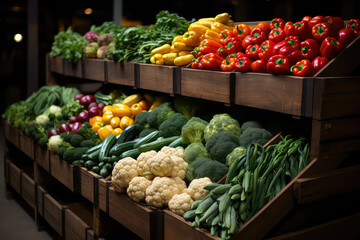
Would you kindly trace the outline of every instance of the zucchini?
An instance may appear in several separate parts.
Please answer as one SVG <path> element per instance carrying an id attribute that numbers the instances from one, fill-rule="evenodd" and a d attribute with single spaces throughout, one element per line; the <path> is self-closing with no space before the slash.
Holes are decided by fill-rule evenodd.
<path id="1" fill-rule="evenodd" d="M 86 153 L 81 156 L 81 160 L 90 160 L 88 158 L 89 154 Z"/>
<path id="2" fill-rule="evenodd" d="M 218 186 L 222 186 L 222 184 L 209 184 L 205 186 L 204 185 L 203 189 L 210 191 L 218 187 Z"/>
<path id="3" fill-rule="evenodd" d="M 101 169 L 99 173 L 101 176 L 105 178 L 110 175 L 110 173 L 107 167 L 106 166 L 105 164 Z"/>
<path id="4" fill-rule="evenodd" d="M 174 148 L 178 147 L 182 145 L 182 137 L 179 137 L 179 138 L 170 143 L 168 146 Z"/>
<path id="5" fill-rule="evenodd" d="M 88 151 L 85 153 L 89 155 L 94 152 L 98 150 L 102 147 L 102 143 L 101 143 L 97 145 L 93 147 L 92 146 L 89 150 L 88 148 Z"/>
<path id="6" fill-rule="evenodd" d="M 134 149 L 134 144 L 137 142 L 133 141 L 127 141 L 129 142 L 125 142 L 117 144 L 116 144 L 110 149 L 109 154 L 109 155 L 113 155 L 117 156 L 122 154 L 124 152 L 129 150 Z"/>
<path id="7" fill-rule="evenodd" d="M 183 218 L 188 221 L 193 221 L 195 218 L 195 210 L 190 210 L 188 211 L 183 214 Z"/>
<path id="8" fill-rule="evenodd" d="M 89 160 L 84 163 L 85 167 L 89 170 L 93 168 L 93 167 L 98 165 L 98 163 L 94 161 L 90 160 Z"/>
<path id="9" fill-rule="evenodd" d="M 91 160 L 98 160 L 99 159 L 99 155 L 100 149 L 97 150 L 88 155 L 88 159 Z"/>
<path id="10" fill-rule="evenodd" d="M 150 142 L 154 141 L 159 138 L 159 131 L 157 130 L 152 132 L 151 133 L 144 137 L 134 145 L 134 148 L 137 148 L 142 145 Z"/>
<path id="11" fill-rule="evenodd" d="M 131 125 L 131 126 L 126 127 L 122 133 L 117 136 L 116 144 L 122 143 L 128 141 L 129 141 L 129 139 L 133 138 L 133 137 L 135 134 L 136 130 L 135 125 Z"/>
<path id="12" fill-rule="evenodd" d="M 100 170 L 101 169 L 97 166 L 95 166 L 91 168 L 91 171 L 97 174 L 99 174 Z"/>
<path id="13" fill-rule="evenodd" d="M 121 154 L 121 159 L 128 157 L 130 157 L 135 159 L 142 153 L 137 149 L 132 149 L 127 151 L 126 151 Z"/>
<path id="14" fill-rule="evenodd" d="M 180 137 L 178 136 L 172 136 L 174 137 L 162 138 L 164 139 L 159 138 L 156 140 L 152 142 L 148 143 L 142 145 L 137 148 L 140 152 L 145 152 L 149 151 L 154 150 L 156 151 L 161 149 L 162 147 L 167 146 L 172 142 Z"/>
<path id="15" fill-rule="evenodd" d="M 210 206 L 212 206 L 215 201 L 213 198 L 209 197 L 210 198 L 207 198 L 200 203 L 197 208 L 195 212 L 195 214 L 201 214 L 207 210 Z"/>
<path id="16" fill-rule="evenodd" d="M 82 166 L 84 163 L 84 161 L 83 160 L 76 160 L 72 162 L 73 166 L 75 164 Z"/>
<path id="17" fill-rule="evenodd" d="M 222 184 L 218 186 L 212 190 L 211 191 L 212 193 L 217 195 L 221 195 L 223 194 L 231 188 L 231 184 Z"/>
<path id="18" fill-rule="evenodd" d="M 101 169 L 105 164 L 105 162 L 100 162 L 98 165 L 99 168 Z"/>
<path id="19" fill-rule="evenodd" d="M 116 135 L 115 135 L 111 133 L 111 134 L 107 136 L 103 142 L 102 146 L 99 153 L 99 160 L 102 161 L 103 161 L 104 157 L 107 157 L 110 149 L 115 143 L 116 139 Z"/>
<path id="20" fill-rule="evenodd" d="M 112 157 L 111 155 L 111 160 L 112 162 L 116 162 L 122 158 L 119 156 L 117 156 L 113 155 Z"/>

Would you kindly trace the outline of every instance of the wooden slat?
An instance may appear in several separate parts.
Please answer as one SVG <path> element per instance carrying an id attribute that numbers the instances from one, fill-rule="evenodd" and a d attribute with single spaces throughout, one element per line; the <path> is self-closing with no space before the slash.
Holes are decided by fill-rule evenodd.
<path id="1" fill-rule="evenodd" d="M 97 174 L 87 170 L 86 168 L 82 167 L 80 169 L 80 186 L 81 184 L 80 190 L 80 194 L 91 202 L 94 203 L 94 183 L 95 179 L 93 178 L 97 177 Z"/>
<path id="2" fill-rule="evenodd" d="M 87 234 L 86 239 L 89 240 L 96 240 L 97 239 L 95 234 L 93 230 L 91 229 L 87 229 Z"/>
<path id="3" fill-rule="evenodd" d="M 62 205 L 57 202 L 53 197 L 48 194 L 44 194 L 44 218 L 55 231 L 61 236 L 63 235 L 62 231 L 63 227 L 63 222 Z"/>
<path id="4" fill-rule="evenodd" d="M 60 158 L 59 156 L 52 152 L 50 152 L 50 167 L 51 167 L 50 171 L 51 175 L 57 179 L 60 182 L 72 191 L 74 191 L 74 172 L 73 170 L 74 166 L 61 159 Z"/>
<path id="5" fill-rule="evenodd" d="M 310 107 L 303 97 L 306 91 L 312 92 L 310 85 L 308 89 L 303 89 L 305 79 L 302 78 L 284 75 L 281 76 L 269 74 L 253 73 L 236 73 L 235 104 L 269 110 L 282 113 L 290 114 L 296 116 L 301 116 L 307 106 L 309 109 Z"/>
<path id="6" fill-rule="evenodd" d="M 319 174 L 338 168 L 340 165 L 348 155 L 348 153 L 340 153 L 342 154 L 328 155 L 316 157 L 316 161 L 313 163 L 312 167 L 302 174 L 302 177 L 311 177 L 315 175 Z"/>
<path id="7" fill-rule="evenodd" d="M 21 195 L 24 200 L 34 209 L 35 207 L 35 184 L 34 180 L 29 177 L 26 173 L 22 173 L 21 178 L 22 176 L 22 186 Z"/>
<path id="8" fill-rule="evenodd" d="M 105 179 L 99 179 L 98 184 L 99 203 L 99 207 L 102 211 L 107 212 L 108 209 L 107 208 L 108 205 L 106 204 L 108 203 L 107 200 L 107 184 Z"/>
<path id="9" fill-rule="evenodd" d="M 86 59 L 85 58 L 83 67 L 84 69 L 84 78 L 87 79 L 99 81 L 105 81 L 105 61 L 101 59 Z"/>
<path id="10" fill-rule="evenodd" d="M 352 151 L 356 151 L 360 149 L 360 138 L 354 138 L 350 139 L 345 139 L 329 141 L 323 141 L 318 144 L 314 143 L 312 143 L 311 150 L 312 154 L 317 157 L 322 156 L 330 155 L 334 154 L 347 153 Z"/>
<path id="11" fill-rule="evenodd" d="M 41 186 L 37 186 L 37 211 L 42 217 L 44 214 L 44 196 L 46 192 Z"/>
<path id="12" fill-rule="evenodd" d="M 308 228 L 298 231 L 278 236 L 268 239 L 269 240 L 281 240 L 285 239 L 290 240 L 316 239 L 325 239 L 330 240 L 335 239 L 333 240 L 342 239 L 360 239 L 360 234 L 359 230 L 360 226 L 360 213 L 358 213 L 353 215 L 332 221 L 323 224 Z"/>
<path id="13" fill-rule="evenodd" d="M 25 133 L 19 132 L 19 146 L 21 151 L 26 154 L 29 158 L 34 159 L 34 143 L 33 139 L 32 139 L 24 134 Z"/>
<path id="14" fill-rule="evenodd" d="M 49 63 L 50 71 L 55 73 L 62 74 L 63 74 L 63 58 L 59 56 L 55 57 L 51 57 L 48 59 L 50 59 Z"/>
<path id="15" fill-rule="evenodd" d="M 5 139 L 12 143 L 14 146 L 18 147 L 19 145 L 19 131 L 14 127 L 6 120 L 4 122 L 4 129 Z"/>
<path id="16" fill-rule="evenodd" d="M 66 76 L 82 78 L 83 76 L 83 62 L 82 60 L 78 60 L 76 63 L 72 63 L 66 60 L 64 60 L 64 75 Z"/>
<path id="17" fill-rule="evenodd" d="M 35 162 L 45 170 L 45 171 L 50 172 L 50 151 L 47 149 L 42 148 L 37 145 L 35 147 Z"/>
<path id="18" fill-rule="evenodd" d="M 191 97 L 226 103 L 228 104 L 233 103 L 234 95 L 234 86 L 235 82 L 234 77 L 235 77 L 234 73 L 225 72 L 217 71 L 199 70 L 186 68 L 181 68 L 181 95 Z"/>
<path id="19" fill-rule="evenodd" d="M 21 169 L 20 169 L 13 163 L 9 161 L 9 183 L 10 185 L 16 192 L 20 194 L 21 192 Z"/>
<path id="20" fill-rule="evenodd" d="M 135 86 L 135 64 L 137 63 L 131 62 L 120 62 L 122 63 L 110 61 L 106 61 L 106 70 L 107 82 L 117 84 L 129 86 Z"/>
<path id="21" fill-rule="evenodd" d="M 81 240 L 86 239 L 87 235 L 87 229 L 89 229 L 89 227 L 82 219 L 69 209 L 65 209 L 65 239 L 76 239 Z"/>
<path id="22" fill-rule="evenodd" d="M 309 178 L 303 178 L 297 179 L 294 185 L 295 197 L 298 203 L 302 204 L 311 202 L 326 198 L 335 195 L 353 191 L 360 189 L 360 166 L 357 166 L 333 171 L 320 175 Z"/>

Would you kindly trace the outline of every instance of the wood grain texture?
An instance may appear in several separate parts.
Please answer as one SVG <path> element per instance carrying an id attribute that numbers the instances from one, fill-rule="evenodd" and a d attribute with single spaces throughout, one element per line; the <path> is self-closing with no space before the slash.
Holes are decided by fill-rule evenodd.
<path id="1" fill-rule="evenodd" d="M 66 209 L 65 212 L 65 239 L 77 239 L 81 240 L 86 239 L 87 235 L 87 230 L 89 227 L 83 220 L 72 211 L 70 209 Z"/>
<path id="2" fill-rule="evenodd" d="M 83 60 L 79 60 L 75 63 L 72 63 L 66 60 L 64 60 L 64 73 L 63 73 L 65 76 L 81 78 L 83 77 Z"/>
<path id="3" fill-rule="evenodd" d="M 9 161 L 9 183 L 12 188 L 18 193 L 21 194 L 21 172 L 22 172 L 20 168 L 19 168 L 13 163 Z"/>
<path id="4" fill-rule="evenodd" d="M 55 73 L 62 74 L 64 73 L 64 59 L 62 57 L 58 56 L 54 57 L 50 57 L 49 60 L 50 60 L 49 63 L 50 71 Z"/>
<path id="5" fill-rule="evenodd" d="M 82 76 L 86 79 L 100 81 L 105 81 L 105 61 L 101 59 L 85 59 L 84 62 L 83 68 L 84 76 Z"/>
<path id="6" fill-rule="evenodd" d="M 35 162 L 45 170 L 45 171 L 50 172 L 50 151 L 47 149 L 42 148 L 37 145 L 35 145 Z"/>
<path id="7" fill-rule="evenodd" d="M 172 94 L 174 93 L 174 72 L 177 67 L 173 66 L 159 65 L 138 63 L 139 71 L 139 88 Z"/>
<path id="8" fill-rule="evenodd" d="M 34 143 L 33 139 L 32 139 L 24 134 L 25 133 L 19 132 L 19 146 L 21 151 L 26 154 L 29 158 L 34 159 Z"/>
<path id="9" fill-rule="evenodd" d="M 98 183 L 99 201 L 99 207 L 102 211 L 107 212 L 107 184 L 105 179 L 99 179 Z"/>
<path id="10" fill-rule="evenodd" d="M 35 209 L 35 184 L 34 180 L 29 177 L 26 173 L 22 173 L 21 178 L 22 176 L 22 186 L 21 195 L 24 200 L 34 209 Z"/>
<path id="11" fill-rule="evenodd" d="M 135 64 L 137 63 L 131 62 L 120 62 L 122 63 L 110 61 L 105 60 L 106 64 L 106 70 L 107 82 L 110 83 L 129 86 L 135 86 Z"/>
<path id="12" fill-rule="evenodd" d="M 87 168 L 81 167 L 80 170 L 80 186 L 81 184 L 80 190 L 80 194 L 91 202 L 94 203 L 94 178 L 98 175 L 86 169 Z"/>
<path id="13" fill-rule="evenodd" d="M 4 129 L 5 139 L 14 145 L 14 146 L 19 147 L 19 131 L 6 120 L 4 122 Z"/>
<path id="14" fill-rule="evenodd" d="M 74 191 L 74 175 L 73 168 L 74 166 L 61 159 L 60 158 L 59 156 L 52 152 L 50 152 L 50 167 L 51 167 L 50 171 L 51 175 L 68 188 L 72 191 Z"/>
<path id="15" fill-rule="evenodd" d="M 36 192 L 37 196 L 37 212 L 41 215 L 39 216 L 44 216 L 44 196 L 46 192 L 45 189 L 40 186 L 37 186 Z"/>
<path id="16" fill-rule="evenodd" d="M 62 224 L 63 222 L 62 217 L 63 219 L 62 209 L 62 205 L 57 202 L 53 197 L 48 194 L 44 194 L 44 218 L 55 231 L 61 236 L 63 235 L 62 231 L 63 227 Z"/>

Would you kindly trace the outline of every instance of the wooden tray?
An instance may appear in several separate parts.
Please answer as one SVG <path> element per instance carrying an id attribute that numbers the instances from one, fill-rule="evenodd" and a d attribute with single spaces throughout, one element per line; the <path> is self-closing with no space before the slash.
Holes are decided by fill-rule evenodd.
<path id="1" fill-rule="evenodd" d="M 35 195 L 36 191 L 35 184 L 34 180 L 27 175 L 27 174 L 23 172 L 21 176 L 21 181 L 22 185 L 21 194 L 22 198 L 34 209 L 35 209 L 35 203 L 36 205 L 35 199 Z"/>
<path id="2" fill-rule="evenodd" d="M 175 94 L 180 93 L 178 89 L 180 78 L 180 67 L 161 65 L 150 64 L 138 63 L 138 72 L 136 80 L 136 87 L 138 88 L 156 91 L 171 94 Z"/>
<path id="3" fill-rule="evenodd" d="M 60 158 L 59 156 L 52 152 L 50 152 L 50 174 L 60 182 L 72 191 L 76 189 L 74 178 L 75 180 L 74 171 L 75 171 L 74 166 L 61 159 Z"/>
<path id="4" fill-rule="evenodd" d="M 34 143 L 33 139 L 32 139 L 28 136 L 21 132 L 19 132 L 19 147 L 22 152 L 26 154 L 29 158 L 34 159 Z"/>
<path id="5" fill-rule="evenodd" d="M 212 71 L 204 70 L 199 70 L 188 68 L 181 68 L 181 95 L 191 97 L 209 100 L 213 101 L 222 102 L 228 104 L 233 103 L 234 99 L 235 75 L 231 72 Z"/>
<path id="6" fill-rule="evenodd" d="M 22 183 L 21 179 L 22 180 L 21 176 L 22 174 L 22 170 L 9 160 L 8 159 L 6 160 L 8 163 L 8 171 L 9 169 L 8 177 L 10 186 L 19 194 L 21 195 Z"/>
<path id="7" fill-rule="evenodd" d="M 80 187 L 79 192 L 83 197 L 87 199 L 91 202 L 94 203 L 95 197 L 98 198 L 98 194 L 96 191 L 97 187 L 96 184 L 96 180 L 99 176 L 98 174 L 91 172 L 93 171 L 88 171 L 85 167 L 81 167 L 80 170 Z"/>
<path id="8" fill-rule="evenodd" d="M 7 140 L 14 145 L 14 146 L 19 147 L 19 131 L 6 120 L 4 120 L 4 131 L 5 139 Z"/>
<path id="9" fill-rule="evenodd" d="M 83 77 L 83 62 L 82 60 L 78 60 L 76 63 L 72 63 L 68 61 L 64 60 L 64 73 L 62 73 L 66 76 L 81 78 Z"/>
<path id="10" fill-rule="evenodd" d="M 40 186 L 37 185 L 36 191 L 37 197 L 37 211 L 39 215 L 43 217 L 44 215 L 44 200 L 46 192 L 46 190 Z"/>
<path id="11" fill-rule="evenodd" d="M 131 86 L 135 86 L 135 67 L 136 63 L 132 62 L 120 62 L 122 63 L 105 60 L 106 68 L 106 78 L 108 83 L 118 84 L 122 85 Z"/>
<path id="12" fill-rule="evenodd" d="M 62 74 L 64 73 L 64 59 L 62 57 L 58 56 L 54 57 L 49 57 L 49 65 L 50 71 L 55 73 Z"/>
<path id="13" fill-rule="evenodd" d="M 109 197 L 109 186 L 111 182 L 102 178 L 98 180 L 98 205 L 101 210 L 108 214 L 109 212 L 109 201 L 108 203 Z"/>
<path id="14" fill-rule="evenodd" d="M 64 239 L 77 239 L 81 240 L 83 239 L 87 239 L 87 230 L 91 228 L 80 218 L 74 212 L 69 209 L 65 209 L 65 234 Z"/>
<path id="15" fill-rule="evenodd" d="M 39 147 L 36 143 L 35 148 L 35 162 L 45 170 L 48 172 L 50 172 L 50 151 L 47 149 L 46 149 Z"/>
<path id="16" fill-rule="evenodd" d="M 43 204 L 44 208 L 43 213 L 44 213 L 43 217 L 49 224 L 60 236 L 64 237 L 63 229 L 63 225 L 64 211 L 63 206 L 58 202 L 51 196 L 45 192 L 44 197 Z"/>
<path id="17" fill-rule="evenodd" d="M 105 80 L 105 61 L 101 59 L 86 59 L 82 62 L 84 62 L 83 69 L 84 75 L 83 73 L 83 78 L 91 80 L 101 81 L 104 82 Z"/>

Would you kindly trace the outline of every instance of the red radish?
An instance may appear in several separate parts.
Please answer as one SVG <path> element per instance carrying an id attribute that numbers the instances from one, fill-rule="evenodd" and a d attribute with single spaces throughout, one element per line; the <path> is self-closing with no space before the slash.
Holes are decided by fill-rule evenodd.
<path id="1" fill-rule="evenodd" d="M 91 102 L 88 106 L 88 110 L 93 107 L 97 107 L 99 105 L 95 102 Z"/>
<path id="2" fill-rule="evenodd" d="M 105 107 L 105 104 L 103 103 L 98 103 L 97 107 L 98 106 L 101 110 Z"/>
<path id="3" fill-rule="evenodd" d="M 88 121 L 89 119 L 89 117 L 88 112 L 82 111 L 84 112 L 80 112 L 78 116 L 76 117 L 77 121 L 82 123 Z"/>
<path id="4" fill-rule="evenodd" d="M 50 137 L 55 135 L 59 135 L 59 131 L 55 129 L 51 129 L 48 133 L 48 137 L 50 138 Z"/>
<path id="5" fill-rule="evenodd" d="M 62 123 L 64 124 L 61 124 L 59 129 L 61 133 L 70 131 L 71 129 L 69 125 L 69 124 Z"/>
<path id="6" fill-rule="evenodd" d="M 88 112 L 89 118 L 91 118 L 95 116 L 101 116 L 101 110 L 100 108 L 96 106 L 97 107 L 94 107 L 90 108 Z"/>
<path id="7" fill-rule="evenodd" d="M 77 121 L 77 117 L 75 116 L 73 116 L 69 118 L 69 122 L 71 123 L 75 123 Z"/>
<path id="8" fill-rule="evenodd" d="M 87 95 L 83 96 L 80 100 L 80 104 L 86 107 L 92 102 L 96 102 L 96 100 L 94 96 L 92 95 Z"/>
<path id="9" fill-rule="evenodd" d="M 75 95 L 74 100 L 80 100 L 83 96 L 83 94 L 79 93 Z"/>
<path id="10" fill-rule="evenodd" d="M 81 126 L 83 124 L 80 122 L 75 122 L 71 130 L 71 132 L 76 134 Z"/>
<path id="11" fill-rule="evenodd" d="M 71 131 L 72 127 L 73 129 L 74 124 L 75 123 L 69 123 L 70 131 Z"/>

